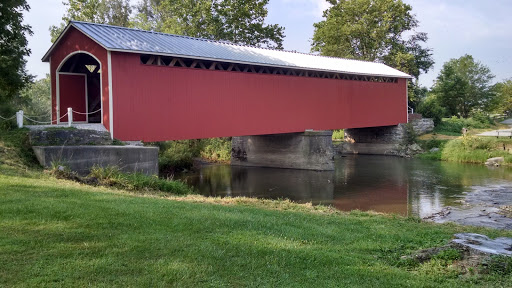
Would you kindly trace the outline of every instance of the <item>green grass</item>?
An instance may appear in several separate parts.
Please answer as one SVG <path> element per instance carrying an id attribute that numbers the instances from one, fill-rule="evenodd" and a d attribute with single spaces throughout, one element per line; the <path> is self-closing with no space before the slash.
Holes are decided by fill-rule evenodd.
<path id="1" fill-rule="evenodd" d="M 442 267 L 435 270 L 401 266 L 400 257 L 417 249 L 447 244 L 453 233 L 464 230 L 486 232 L 494 236 L 507 233 L 480 229 L 463 229 L 457 226 L 420 223 L 414 219 L 388 217 L 359 212 L 351 213 L 318 214 L 307 212 L 270 210 L 243 205 L 216 205 L 147 197 L 140 197 L 104 188 L 95 188 L 55 179 L 32 179 L 21 177 L 0 175 L 0 264 L 0 286 L 118 286 L 141 287 L 163 286 L 194 287 L 202 286 L 219 287 L 231 286 L 256 287 L 435 287 L 471 286 L 475 280 L 479 284 L 508 283 L 512 278 L 492 275 L 462 278 Z"/>
<path id="2" fill-rule="evenodd" d="M 428 152 L 417 156 L 423 159 L 440 160 L 456 162 L 481 164 L 485 163 L 487 159 L 495 157 L 504 157 L 505 160 L 504 165 L 512 165 L 512 155 L 509 150 L 512 149 L 512 139 L 503 138 L 487 137 L 467 136 L 451 140 L 435 140 L 421 141 L 420 144 L 425 150 L 431 149 L 431 146 L 440 148 L 440 150 L 436 152 Z"/>
<path id="3" fill-rule="evenodd" d="M 172 196 L 157 194 L 140 195 L 134 192 L 104 187 L 93 187 L 66 180 L 55 179 L 30 166 L 30 153 L 20 146 L 1 153 L 0 178 L 0 287 L 80 287 L 84 286 L 117 287 L 398 287 L 505 287 L 512 283 L 512 276 L 504 272 L 472 275 L 463 275 L 448 264 L 458 258 L 450 252 L 424 264 L 404 262 L 400 257 L 420 249 L 443 245 L 449 242 L 453 234 L 461 231 L 483 233 L 492 237 L 512 236 L 512 232 L 458 226 L 423 223 L 418 219 L 359 212 L 344 213 L 325 207 L 295 204 L 284 200 L 278 201 L 253 199 L 207 198 L 198 195 Z M 0 139 L 1 147 L 9 147 L 9 143 L 24 141 L 22 135 L 16 133 Z M 28 157 L 18 159 L 16 155 Z"/>
<path id="4" fill-rule="evenodd" d="M 159 178 L 156 176 L 150 176 L 140 173 L 123 173 L 116 167 L 93 167 L 88 177 L 93 177 L 98 180 L 99 184 L 104 186 L 115 187 L 121 189 L 138 191 L 143 190 L 167 192 L 179 195 L 189 194 L 193 192 L 191 188 L 181 181 L 175 181 Z"/>

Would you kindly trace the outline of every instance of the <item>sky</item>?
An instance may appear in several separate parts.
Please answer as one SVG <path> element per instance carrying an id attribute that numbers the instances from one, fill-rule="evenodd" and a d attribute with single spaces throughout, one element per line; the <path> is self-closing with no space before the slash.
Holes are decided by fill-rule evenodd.
<path id="1" fill-rule="evenodd" d="M 472 0 L 403 0 L 413 7 L 413 12 L 420 23 L 417 32 L 427 32 L 429 39 L 426 46 L 433 49 L 434 67 L 426 74 L 420 75 L 420 84 L 425 86 L 430 87 L 446 61 L 469 54 L 482 63 L 490 68 L 492 73 L 496 76 L 495 81 L 501 81 L 512 77 L 512 18 L 509 13 L 512 9 L 512 0 L 494 0 L 490 1 Z M 272 24 L 278 24 L 285 27 L 284 49 L 302 52 L 309 52 L 314 29 L 312 24 L 322 20 L 322 12 L 330 6 L 325 0 L 270 0 L 268 7 L 269 14 L 265 22 Z M 49 29 L 50 25 L 59 25 L 62 15 L 66 12 L 61 0 L 27 0 L 32 9 L 24 14 L 24 22 L 31 25 L 34 34 L 28 37 L 29 47 L 32 51 L 31 56 L 27 58 L 27 70 L 39 79 L 49 72 L 49 65 L 40 61 L 51 45 Z M 138 0 L 130 0 L 134 3 Z"/>

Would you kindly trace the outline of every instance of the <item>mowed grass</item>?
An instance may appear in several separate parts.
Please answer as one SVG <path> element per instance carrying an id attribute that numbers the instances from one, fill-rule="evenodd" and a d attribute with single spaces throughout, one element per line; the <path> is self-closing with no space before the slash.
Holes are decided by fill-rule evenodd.
<path id="1" fill-rule="evenodd" d="M 419 265 L 400 260 L 414 250 L 447 244 L 455 232 L 480 232 L 492 236 L 512 236 L 511 232 L 424 223 L 415 219 L 359 212 L 345 213 L 330 209 L 270 200 L 205 198 L 197 195 L 175 196 L 158 193 L 127 191 L 103 187 L 93 187 L 51 177 L 34 168 L 22 169 L 24 161 L 9 156 L 9 161 L 0 162 L 0 287 L 310 287 L 507 287 L 512 281 L 511 275 L 463 275 L 448 265 L 439 265 L 435 262 Z M 25 159 L 30 159 L 29 150 L 24 150 Z M 13 149 L 3 151 L 12 156 Z"/>
<path id="2" fill-rule="evenodd" d="M 188 201 L 186 197 L 175 200 L 155 196 L 143 197 L 116 190 L 90 187 L 62 180 L 29 178 L 1 175 L 0 180 L 0 286 L 12 287 L 33 286 L 102 286 L 151 287 L 158 286 L 203 287 L 442 287 L 505 284 L 512 280 L 509 276 L 461 277 L 448 268 L 424 269 L 400 265 L 400 257 L 418 249 L 446 244 L 455 232 L 463 231 L 484 232 L 492 236 L 512 234 L 498 231 L 478 229 L 466 229 L 461 226 L 420 223 L 415 219 L 360 213 L 320 213 L 260 208 L 245 204 L 218 205 Z"/>

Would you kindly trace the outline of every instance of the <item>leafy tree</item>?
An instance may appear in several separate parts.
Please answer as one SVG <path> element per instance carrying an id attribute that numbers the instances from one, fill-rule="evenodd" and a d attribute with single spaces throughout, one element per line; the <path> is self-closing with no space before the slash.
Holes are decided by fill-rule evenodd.
<path id="1" fill-rule="evenodd" d="M 479 111 L 488 111 L 495 96 L 494 90 L 490 84 L 494 77 L 491 73 L 489 68 L 477 61 L 475 61 L 471 55 L 466 55 L 456 59 L 452 59 L 445 63 L 439 74 L 432 90 L 442 107 L 446 109 L 448 114 L 466 118 L 470 116 L 472 112 Z"/>
<path id="2" fill-rule="evenodd" d="M 418 113 L 421 113 L 423 117 L 430 118 L 432 118 L 434 122 L 435 126 L 437 126 L 441 123 L 442 119 L 446 114 L 446 110 L 442 107 L 439 101 L 435 95 L 429 94 L 424 100 L 419 103 L 417 109 Z"/>
<path id="3" fill-rule="evenodd" d="M 494 111 L 501 114 L 502 113 L 511 116 L 512 114 L 512 79 L 511 79 L 498 83 L 495 85 L 494 89 L 497 94 L 494 102 L 492 106 Z"/>
<path id="4" fill-rule="evenodd" d="M 57 38 L 64 29 L 69 21 L 73 20 L 82 21 L 128 27 L 130 26 L 130 16 L 132 8 L 128 0 L 68 0 L 62 3 L 67 7 L 66 13 L 62 18 L 62 23 L 58 26 L 54 25 L 50 27 L 51 38 L 53 43 Z"/>
<path id="5" fill-rule="evenodd" d="M 427 34 L 415 31 L 419 24 L 412 12 L 412 7 L 399 0 L 327 0 L 332 6 L 323 13 L 324 20 L 314 24 L 315 29 L 312 41 L 312 52 L 319 52 L 323 55 L 353 59 L 381 62 L 413 76 L 417 80 L 409 85 L 409 100 L 418 102 L 415 92 L 418 92 L 417 79 L 421 73 L 426 73 L 433 65 L 432 50 L 421 45 L 428 40 Z"/>
<path id="6" fill-rule="evenodd" d="M 268 4 L 269 0 L 254 0 L 250 1 L 244 0 L 225 0 L 214 2 L 214 22 L 216 34 L 216 38 L 242 44 L 256 46 L 263 46 L 282 49 L 282 44 L 284 36 L 284 28 L 277 24 L 269 25 L 265 25 L 264 21 L 268 14 L 268 10 L 264 7 Z"/>
<path id="7" fill-rule="evenodd" d="M 20 93 L 20 97 L 16 99 L 16 106 L 23 110 L 26 115 L 47 116 L 45 120 L 44 117 L 35 120 L 42 121 L 48 121 L 49 118 L 50 120 L 51 104 L 50 87 L 51 83 L 49 74 L 46 74 L 46 77 L 38 80 L 26 86 Z"/>
<path id="8" fill-rule="evenodd" d="M 26 84 L 30 82 L 32 78 L 27 72 L 25 68 L 26 60 L 23 58 L 30 55 L 31 51 L 27 47 L 27 43 L 26 35 L 32 35 L 31 27 L 23 23 L 23 11 L 31 9 L 25 0 L 3 0 L 0 6 L 0 100 L 0 114 L 5 115 L 4 113 L 11 113 L 10 102 Z"/>
<path id="9" fill-rule="evenodd" d="M 218 40 L 224 40 L 242 44 L 275 48 L 282 48 L 282 43 L 284 36 L 284 28 L 276 24 L 267 26 L 264 21 L 268 13 L 266 6 L 270 0 L 143 0 L 137 7 L 137 13 L 134 20 L 134 25 L 139 28 L 168 33 Z"/>

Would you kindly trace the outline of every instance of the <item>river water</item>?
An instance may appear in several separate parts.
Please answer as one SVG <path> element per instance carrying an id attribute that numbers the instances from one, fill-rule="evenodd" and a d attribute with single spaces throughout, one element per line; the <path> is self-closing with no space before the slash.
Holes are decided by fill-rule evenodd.
<path id="1" fill-rule="evenodd" d="M 447 206 L 458 207 L 468 195 L 475 192 L 500 189 L 508 191 L 512 190 L 512 168 L 489 168 L 485 166 L 383 156 L 349 156 L 335 158 L 335 171 L 324 172 L 288 169 L 233 167 L 229 165 L 205 165 L 195 172 L 189 172 L 176 177 L 192 185 L 204 196 L 242 196 L 275 199 L 286 198 L 299 203 L 310 202 L 317 205 L 330 205 L 345 211 L 356 209 L 398 214 L 409 216 L 427 217 L 440 212 Z"/>

